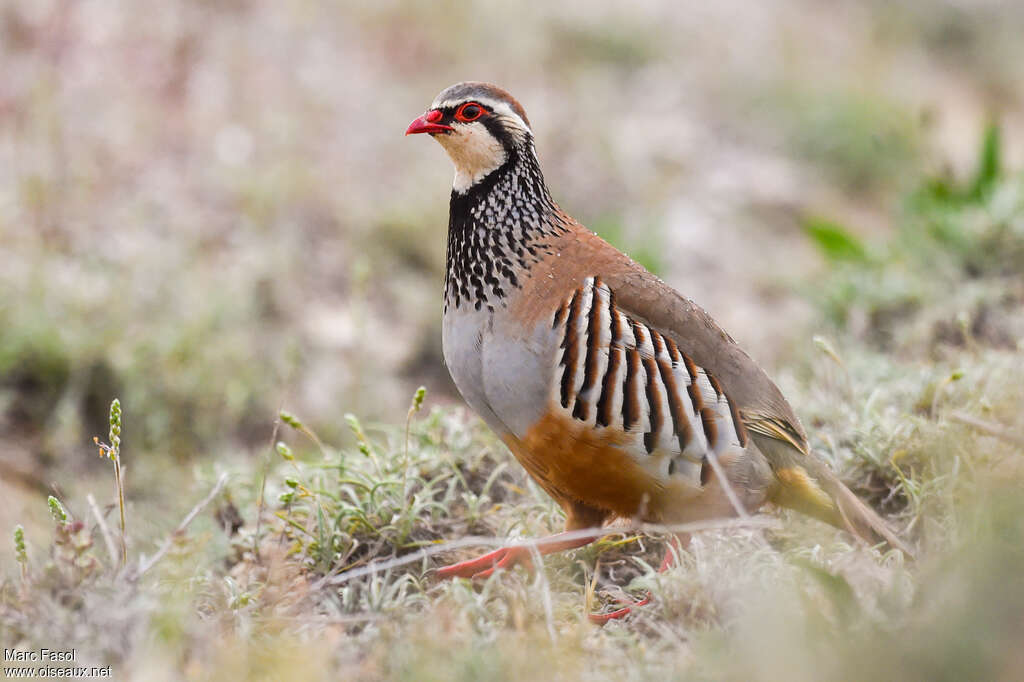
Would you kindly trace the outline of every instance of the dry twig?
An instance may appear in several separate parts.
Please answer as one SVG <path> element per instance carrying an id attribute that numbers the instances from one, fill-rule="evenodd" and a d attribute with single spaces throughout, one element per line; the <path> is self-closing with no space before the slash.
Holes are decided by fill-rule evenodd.
<path id="1" fill-rule="evenodd" d="M 170 549 L 176 536 L 184 532 L 195 518 L 221 491 L 226 483 L 228 477 L 227 473 L 223 473 L 209 494 L 195 506 L 171 534 L 166 538 L 164 542 L 154 555 L 147 560 L 141 562 L 137 571 L 132 577 L 135 581 L 142 576 L 164 557 Z"/>
<path id="2" fill-rule="evenodd" d="M 961 412 L 953 412 L 948 415 L 949 420 L 969 426 L 983 433 L 1006 441 L 1024 447 L 1024 436 L 1016 434 L 1005 428 L 1000 425 L 991 423 Z"/>
<path id="3" fill-rule="evenodd" d="M 119 559 L 119 555 L 109 528 L 102 513 L 97 504 L 93 495 L 90 492 L 87 496 L 87 502 L 96 520 L 108 552 L 112 566 L 117 566 Z"/>

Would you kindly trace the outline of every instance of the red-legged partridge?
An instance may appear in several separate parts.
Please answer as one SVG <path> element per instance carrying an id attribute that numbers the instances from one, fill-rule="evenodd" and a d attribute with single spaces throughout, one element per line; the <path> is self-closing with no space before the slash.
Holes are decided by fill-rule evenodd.
<path id="1" fill-rule="evenodd" d="M 588 544 L 600 533 L 579 537 L 579 529 L 597 529 L 615 516 L 663 524 L 677 524 L 752 513 L 767 501 L 794 508 L 869 539 L 875 533 L 904 548 L 881 519 L 846 488 L 810 450 L 802 425 L 775 384 L 706 312 L 562 211 L 549 195 L 535 150 L 533 134 L 522 106 L 505 90 L 480 82 L 463 82 L 442 91 L 425 114 L 411 122 L 406 134 L 428 133 L 444 147 L 455 166 L 448 235 L 443 324 L 443 357 L 463 398 L 505 442 L 526 471 L 564 508 L 566 532 L 538 542 L 541 555 Z M 486 576 L 496 568 L 530 561 L 528 548 L 514 545 L 440 570 L 441 576 Z"/>

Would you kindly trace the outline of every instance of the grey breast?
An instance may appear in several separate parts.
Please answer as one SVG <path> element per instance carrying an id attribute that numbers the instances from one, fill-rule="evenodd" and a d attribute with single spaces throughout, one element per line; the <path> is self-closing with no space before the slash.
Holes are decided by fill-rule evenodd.
<path id="1" fill-rule="evenodd" d="M 523 327 L 511 320 L 504 305 L 490 312 L 486 307 L 479 311 L 464 307 L 449 307 L 444 316 L 442 341 L 445 360 L 455 384 L 466 401 L 500 436 L 508 432 L 521 438 L 547 409 L 549 388 L 553 369 L 554 348 L 558 341 L 548 324 L 539 324 L 524 333 Z"/>
<path id="2" fill-rule="evenodd" d="M 488 425 L 500 435 L 507 433 L 508 428 L 491 408 L 486 395 L 482 368 L 485 339 L 490 333 L 492 312 L 485 308 L 479 310 L 466 306 L 449 306 L 444 315 L 442 327 L 442 342 L 444 359 L 454 383 L 468 405 L 483 418 Z"/>

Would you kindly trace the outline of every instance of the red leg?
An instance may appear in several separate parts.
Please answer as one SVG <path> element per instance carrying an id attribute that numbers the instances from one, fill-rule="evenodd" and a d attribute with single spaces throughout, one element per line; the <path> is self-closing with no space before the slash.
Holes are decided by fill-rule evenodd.
<path id="1" fill-rule="evenodd" d="M 659 569 L 658 573 L 664 573 L 676 563 L 678 556 L 689 543 L 690 538 L 689 534 L 673 534 L 669 540 L 665 555 Z"/>
<path id="2" fill-rule="evenodd" d="M 443 579 L 455 577 L 487 578 L 497 569 L 509 569 L 520 563 L 532 570 L 532 551 L 530 545 L 514 545 L 496 550 L 479 557 L 444 567 L 438 570 L 438 576 Z M 537 541 L 536 546 L 539 554 L 543 555 L 580 547 L 596 540 L 600 535 L 577 536 L 565 540 L 563 536 L 576 533 L 562 532 Z"/>
<path id="3" fill-rule="evenodd" d="M 676 555 L 688 544 L 690 539 L 688 534 L 674 534 L 669 541 L 670 546 L 666 548 L 666 553 L 658 571 L 660 573 L 664 573 L 676 563 Z M 630 613 L 632 609 L 648 604 L 652 598 L 649 591 L 643 599 L 629 604 L 613 612 L 602 614 L 589 614 L 590 621 L 597 624 L 603 624 L 609 621 L 624 617 Z"/>

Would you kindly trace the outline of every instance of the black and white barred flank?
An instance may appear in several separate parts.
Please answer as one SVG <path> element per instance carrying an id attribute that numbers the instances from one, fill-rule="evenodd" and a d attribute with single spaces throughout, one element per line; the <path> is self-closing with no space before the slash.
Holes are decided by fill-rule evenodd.
<path id="1" fill-rule="evenodd" d="M 552 327 L 562 332 L 555 377 L 558 402 L 573 418 L 596 427 L 617 429 L 628 434 L 642 434 L 643 447 L 649 455 L 659 451 L 700 462 L 709 450 L 719 452 L 728 447 L 746 447 L 747 436 L 738 412 L 715 377 L 694 363 L 691 358 L 680 350 L 674 340 L 621 312 L 616 306 L 613 292 L 597 277 L 589 277 L 555 312 Z"/>

